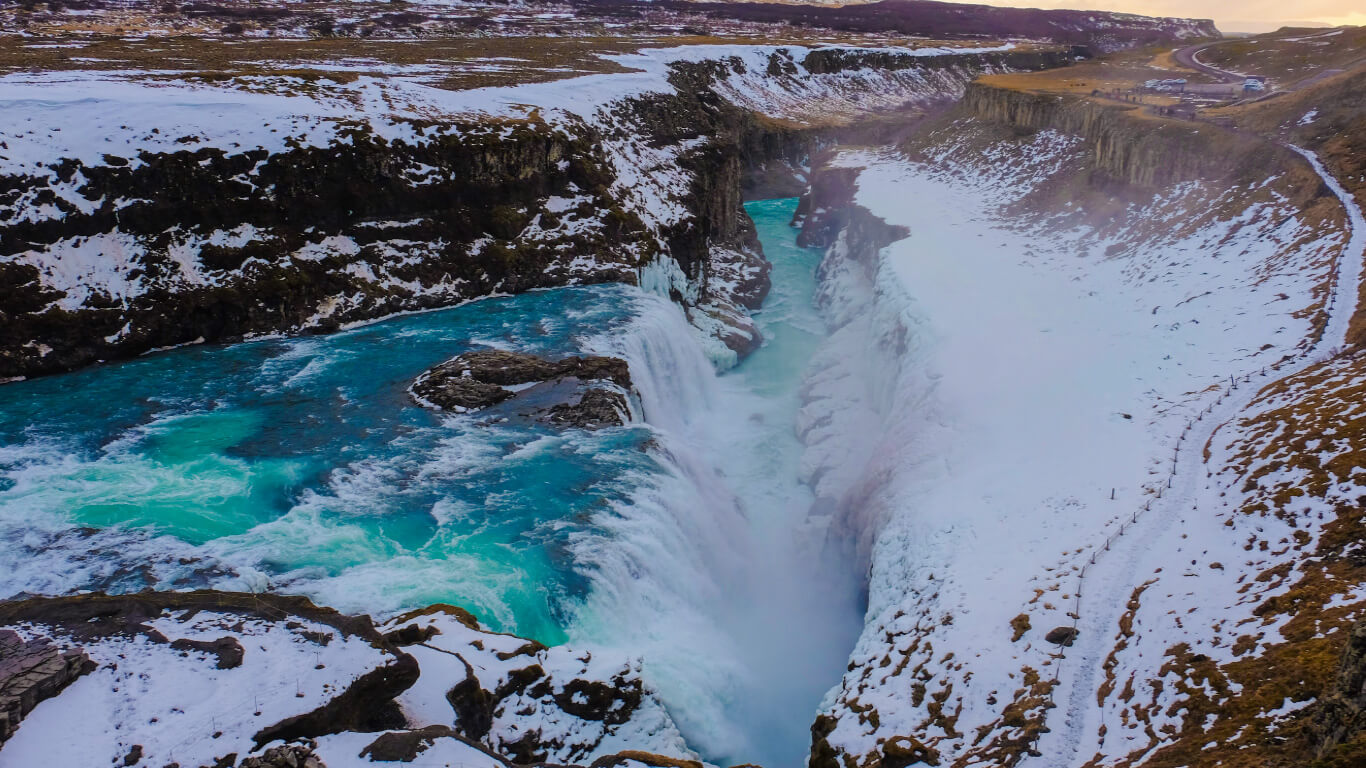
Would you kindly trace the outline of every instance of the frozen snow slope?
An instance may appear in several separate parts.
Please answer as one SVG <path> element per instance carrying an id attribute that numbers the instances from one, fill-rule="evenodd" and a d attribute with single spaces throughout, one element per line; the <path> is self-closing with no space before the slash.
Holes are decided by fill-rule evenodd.
<path id="1" fill-rule="evenodd" d="M 837 329 L 808 385 L 808 463 L 819 494 L 834 508 L 834 532 L 856 538 L 870 561 L 870 601 L 863 635 L 817 726 L 813 765 L 834 765 L 841 754 L 863 762 L 939 759 L 946 765 L 1012 765 L 1037 753 L 1039 765 L 1081 765 L 1093 757 L 1101 665 L 1131 592 L 1157 569 L 1179 570 L 1195 533 L 1162 531 L 1181 485 L 1167 486 L 1175 456 L 1198 454 L 1185 426 L 1210 405 L 1229 406 L 1221 386 L 1313 348 L 1339 258 L 1346 267 L 1338 292 L 1353 297 L 1360 242 L 1348 243 L 1340 217 L 1311 218 L 1292 203 L 1278 174 L 1232 189 L 1193 181 L 1158 189 L 1119 206 L 1109 224 L 1091 224 L 1058 189 L 1084 174 L 1091 158 L 1082 140 L 1049 131 L 1009 139 L 969 120 L 924 140 L 917 162 L 891 152 L 843 151 L 831 165 L 858 168 L 856 204 L 911 234 L 874 254 L 857 249 L 859 216 L 830 249 L 823 267 L 827 318 Z M 1078 575 L 1096 553 L 1101 564 L 1088 572 L 1077 625 L 1082 633 L 1064 660 L 1044 634 L 1073 625 Z M 1128 718 L 1140 741 L 1110 727 L 1106 765 L 1142 747 L 1146 718 Z M 1139 681 L 1161 678 L 1162 659 L 1151 654 L 1127 662 Z M 1203 537 L 1235 543 L 1218 521 L 1204 522 Z M 1216 580 L 1244 577 L 1226 555 Z M 1343 327 L 1335 315 L 1325 338 L 1339 340 Z M 1146 731 L 1153 746 L 1172 737 Z M 1165 643 L 1173 634 L 1152 633 L 1151 642 Z M 1204 472 L 1178 471 L 1181 483 Z"/>

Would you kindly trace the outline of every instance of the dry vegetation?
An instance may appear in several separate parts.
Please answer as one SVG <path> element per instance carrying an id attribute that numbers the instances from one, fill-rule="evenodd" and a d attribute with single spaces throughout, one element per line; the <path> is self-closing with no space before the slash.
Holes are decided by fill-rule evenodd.
<path id="1" fill-rule="evenodd" d="M 288 75 L 308 80 L 349 82 L 359 76 L 381 77 L 399 75 L 442 88 L 461 89 L 548 81 L 583 75 L 630 71 L 609 57 L 652 47 L 711 44 L 760 44 L 941 47 L 981 45 L 982 41 L 940 41 L 895 34 L 868 34 L 740 22 L 689 23 L 689 17 L 661 12 L 658 17 L 621 21 L 571 13 L 568 7 L 541 5 L 522 8 L 493 3 L 462 5 L 454 9 L 398 3 L 348 3 L 344 19 L 336 17 L 335 3 L 232 4 L 211 5 L 138 3 L 76 13 L 59 3 L 0 7 L 0 74 L 26 72 L 95 71 L 111 75 L 225 82 L 240 78 Z"/>
<path id="2" fill-rule="evenodd" d="M 1269 540 L 1252 535 L 1243 546 L 1250 558 L 1269 555 L 1277 563 L 1243 582 L 1242 595 L 1269 595 L 1251 601 L 1251 613 L 1226 632 L 1239 638 L 1231 647 L 1235 660 L 1221 665 L 1181 644 L 1168 649 L 1164 674 L 1177 673 L 1183 728 L 1143 764 L 1160 768 L 1194 765 L 1219 765 L 1231 768 L 1277 768 L 1362 765 L 1366 758 L 1366 736 L 1359 735 L 1325 754 L 1317 755 L 1323 716 L 1321 699 L 1334 691 L 1339 663 L 1353 624 L 1360 618 L 1363 606 L 1356 589 L 1366 581 L 1366 562 L 1361 549 L 1366 533 L 1366 356 L 1343 356 L 1266 387 L 1239 426 L 1231 463 L 1220 476 L 1247 496 L 1240 508 L 1228 514 L 1248 518 L 1276 517 L 1296 531 L 1292 536 Z M 1269 716 L 1286 703 L 1316 701 L 1286 717 Z M 1131 715 L 1141 719 L 1152 705 L 1134 702 Z"/>
<path id="3" fill-rule="evenodd" d="M 983 78 L 983 82 L 997 86 L 1029 91 L 1088 95 L 1097 90 L 1106 92 L 1117 89 L 1127 90 L 1152 79 L 1186 78 L 1194 82 L 1215 82 L 1211 77 L 1183 69 L 1171 59 L 1169 47 L 1151 47 L 1116 53 L 1105 57 L 1079 63 L 1072 67 L 1029 73 L 994 75 Z"/>
<path id="4" fill-rule="evenodd" d="M 1225 43 L 1209 48 L 1200 55 L 1201 61 L 1217 68 L 1266 77 L 1287 87 L 1331 71 L 1348 69 L 1366 62 L 1366 27 L 1347 27 L 1333 30 L 1313 29 L 1286 29 L 1273 33 Z"/>

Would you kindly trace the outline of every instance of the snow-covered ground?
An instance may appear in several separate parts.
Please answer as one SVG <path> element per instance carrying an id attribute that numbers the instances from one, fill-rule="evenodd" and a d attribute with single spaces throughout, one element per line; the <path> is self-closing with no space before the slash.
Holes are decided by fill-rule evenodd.
<path id="1" fill-rule="evenodd" d="M 1260 731 L 1313 702 L 1319 691 L 1312 684 L 1244 690 L 1236 664 L 1255 665 L 1278 645 L 1305 641 L 1306 630 L 1291 623 L 1312 624 L 1308 637 L 1320 639 L 1350 624 L 1366 601 L 1359 585 L 1324 566 L 1326 552 L 1319 549 L 1342 505 L 1354 506 L 1362 491 L 1362 479 L 1347 458 L 1360 448 L 1349 425 L 1357 420 L 1355 395 L 1362 360 L 1354 354 L 1339 357 L 1356 304 L 1366 246 L 1366 222 L 1351 197 L 1311 153 L 1293 148 L 1306 159 L 1346 211 L 1351 236 L 1340 253 L 1328 303 L 1329 319 L 1318 341 L 1273 371 L 1244 370 L 1185 434 L 1169 491 L 1087 570 L 1081 610 L 1084 638 L 1063 665 L 1062 690 L 1068 694 L 1065 726 L 1042 740 L 1040 749 L 1069 755 L 1076 764 L 1098 753 L 1113 759 L 1149 756 L 1195 728 L 1210 735 L 1206 748 L 1243 738 L 1254 744 Z M 1236 698 L 1242 699 L 1237 715 L 1220 709 Z M 1309 582 L 1317 582 L 1316 594 L 1304 594 Z M 1294 589 L 1300 596 L 1276 604 Z M 1213 674 L 1208 665 L 1228 668 Z"/>
<path id="2" fill-rule="evenodd" d="M 733 104 L 774 118 L 825 125 L 959 95 L 973 74 L 967 66 L 918 66 L 938 56 L 1007 52 L 1011 45 L 975 49 L 913 48 L 877 50 L 897 62 L 891 69 L 868 64 L 820 75 L 801 64 L 812 49 L 795 46 L 701 45 L 647 50 L 608 57 L 630 71 L 514 86 L 448 90 L 428 84 L 425 69 L 397 66 L 386 76 L 362 75 L 349 82 L 260 75 L 208 82 L 164 72 L 25 72 L 0 75 L 0 176 L 17 176 L 15 198 L 0 205 L 0 226 L 59 233 L 67 217 L 99 214 L 100 219 L 67 236 L 35 241 L 27 234 L 5 243 L 7 261 L 36 268 L 48 307 L 73 311 L 96 305 L 128 307 L 156 291 L 178 292 L 235 285 L 264 268 L 287 269 L 328 256 L 343 261 L 349 289 L 322 300 L 300 327 L 354 320 L 378 294 L 407 310 L 436 301 L 451 303 L 507 289 L 497 277 L 461 274 L 438 280 L 414 277 L 415 265 L 446 257 L 454 246 L 477 258 L 492 240 L 418 242 L 397 231 L 391 236 L 370 237 L 387 222 L 373 221 L 366 234 L 306 230 L 306 242 L 269 262 L 281 246 L 273 232 L 250 221 L 190 229 L 171 221 L 164 232 L 133 234 L 120 227 L 120 214 L 150 201 L 112 198 L 88 178 L 107 168 L 136 169 L 171 152 L 203 152 L 237 158 L 256 152 L 220 194 L 249 199 L 277 183 L 260 174 L 267 158 L 305 147 L 347 149 L 360 131 L 369 140 L 416 148 L 453 139 L 479 147 L 507 139 L 517 130 L 547 131 L 577 138 L 591 127 L 614 176 L 610 197 L 644 224 L 655 251 L 636 241 L 621 243 L 612 259 L 578 254 L 584 237 L 601 236 L 608 205 L 600 201 L 590 216 L 564 211 L 552 227 L 536 212 L 565 207 L 553 196 L 526 210 L 530 221 L 512 242 L 551 252 L 545 282 L 560 284 L 615 278 L 625 266 L 647 260 L 640 282 L 698 308 L 692 319 L 708 334 L 711 357 L 732 365 L 736 354 L 717 338 L 743 324 L 744 310 L 727 294 L 731 287 L 717 275 L 686 275 L 669 256 L 670 229 L 685 228 L 694 217 L 686 199 L 696 178 L 685 160 L 707 150 L 716 137 L 704 134 L 678 142 L 657 142 L 624 105 L 649 94 L 673 94 L 679 65 L 711 64 L 714 91 Z M 404 160 L 398 170 L 413 187 L 456 181 L 451 170 Z M 200 254 L 210 247 L 254 255 L 232 269 L 205 263 Z M 730 246 L 718 244 L 713 263 L 746 262 Z M 106 337 L 113 346 L 139 336 L 138 328 L 127 327 Z"/>
<path id="3" fill-rule="evenodd" d="M 219 757 L 250 752 L 253 734 L 286 718 L 309 712 L 337 696 L 361 675 L 392 661 L 394 657 L 364 639 L 316 622 L 293 622 L 295 626 L 228 613 L 188 612 L 186 616 L 167 615 L 146 623 L 165 638 L 159 643 L 144 634 L 117 635 L 77 644 L 100 666 L 30 713 L 0 753 L 0 766 L 90 766 L 120 763 L 137 745 L 144 765 L 212 765 Z M 223 669 L 213 653 L 172 647 L 175 640 L 213 641 L 231 637 L 243 651 L 240 666 Z M 29 637 L 52 635 L 48 626 L 14 627 Z"/>
<path id="4" fill-rule="evenodd" d="M 243 596 L 227 594 L 223 610 L 154 610 L 146 621 L 98 614 L 89 622 L 104 629 L 95 639 L 78 637 L 82 627 L 23 622 L 15 627 L 26 638 L 51 637 L 63 648 L 81 648 L 97 666 L 55 697 L 39 702 L 0 752 L 2 768 L 125 764 L 132 765 L 214 765 L 230 754 L 242 758 L 285 743 L 260 734 L 288 719 L 310 714 L 318 754 L 328 766 L 371 765 L 382 757 L 364 754 L 384 734 L 410 739 L 412 730 L 435 728 L 417 765 L 506 766 L 507 760 L 492 754 L 516 756 L 520 761 L 582 764 L 627 750 L 643 750 L 687 760 L 694 757 L 653 691 L 641 680 L 639 660 L 562 646 L 550 649 L 519 637 L 488 631 L 460 609 L 441 608 L 398 618 L 378 628 L 382 633 L 408 626 L 423 633 L 420 642 L 402 648 L 382 644 L 367 619 L 326 622 L 287 614 L 267 603 L 259 609 L 271 619 L 234 609 Z M 381 685 L 368 684 L 369 698 L 348 691 L 362 677 L 375 678 L 378 669 L 412 684 L 396 698 L 409 727 L 382 732 L 346 720 L 348 709 L 382 710 Z M 227 645 L 226 655 L 206 650 L 209 644 Z"/>
<path id="5" fill-rule="evenodd" d="M 928 748 L 961 765 L 991 764 L 1033 747 L 1052 698 L 1068 692 L 1076 674 L 1043 637 L 1053 628 L 1073 626 L 1078 574 L 1107 540 L 1148 507 L 1160 507 L 1186 423 L 1221 396 L 1221 385 L 1308 348 L 1345 234 L 1302 219 L 1271 177 L 1253 188 L 1225 190 L 1188 182 L 1125 208 L 1112 226 L 1092 227 L 1063 209 L 1041 216 L 1006 211 L 1048 181 L 1085 168 L 1085 148 L 1067 136 L 1044 132 L 1026 139 L 979 143 L 947 137 L 920 163 L 889 153 L 842 151 L 834 164 L 860 168 L 856 203 L 911 234 L 861 264 L 850 263 L 844 239 L 827 256 L 825 294 L 829 318 L 839 327 L 810 383 L 808 458 L 819 492 L 836 506 L 835 529 L 871 545 L 870 601 L 865 629 L 843 681 L 827 698 L 831 747 L 854 756 Z M 1077 644 L 1111 634 L 1130 592 L 1123 579 L 1088 579 Z M 1129 536 L 1150 560 L 1174 566 L 1184 555 L 1179 541 L 1159 548 L 1147 536 Z M 1042 760 L 1056 760 L 1070 731 L 1049 715 Z M 1092 755 L 1084 743 L 1075 754 L 1078 765 Z M 1094 687 L 1074 691 L 1079 701 L 1094 695 Z"/>

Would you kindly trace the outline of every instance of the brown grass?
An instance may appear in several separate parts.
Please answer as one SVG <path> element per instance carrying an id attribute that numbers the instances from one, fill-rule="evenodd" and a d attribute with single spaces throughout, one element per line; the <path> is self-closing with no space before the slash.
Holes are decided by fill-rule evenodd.
<path id="1" fill-rule="evenodd" d="M 134 39 L 108 33 L 61 32 L 28 38 L 7 38 L 7 44 L 0 47 L 0 72 L 78 71 L 119 72 L 165 79 L 213 79 L 223 81 L 241 77 L 291 75 L 304 78 L 348 82 L 359 76 L 388 77 L 385 69 L 396 65 L 415 69 L 408 75 L 440 87 L 455 90 L 557 80 L 581 75 L 625 72 L 631 70 L 603 56 L 635 53 L 644 48 L 711 44 L 872 45 L 956 45 L 949 43 L 786 29 L 772 36 L 720 35 L 657 35 L 554 37 L 440 37 L 406 40 L 365 39 L 353 37 L 269 38 L 237 38 L 193 33 Z M 342 64 L 346 70 L 331 69 Z"/>
<path id="2" fill-rule="evenodd" d="M 1214 67 L 1264 76 L 1289 87 L 1329 69 L 1348 68 L 1366 60 L 1366 27 L 1346 27 L 1339 35 L 1323 36 L 1334 30 L 1303 29 L 1271 33 L 1221 44 L 1210 48 L 1201 54 L 1201 61 Z"/>
<path id="3" fill-rule="evenodd" d="M 1280 708 L 1286 699 L 1299 702 L 1320 698 L 1332 689 L 1343 646 L 1363 604 L 1350 602 L 1330 607 L 1334 600 L 1366 581 L 1366 561 L 1351 553 L 1366 537 L 1366 497 L 1349 498 L 1340 489 L 1366 486 L 1366 375 L 1366 356 L 1324 363 L 1266 388 L 1260 398 L 1280 405 L 1241 422 L 1242 435 L 1232 467 L 1253 491 L 1236 515 L 1275 516 L 1301 529 L 1288 539 L 1273 541 L 1249 539 L 1245 548 L 1255 551 L 1279 551 L 1291 556 L 1245 583 L 1244 592 L 1262 594 L 1285 590 L 1256 604 L 1242 624 L 1233 647 L 1236 660 L 1221 666 L 1181 645 L 1169 649 L 1164 673 L 1178 673 L 1184 713 L 1180 730 L 1144 764 L 1158 768 L 1188 765 L 1220 765 L 1229 768 L 1298 768 L 1309 764 L 1315 741 L 1311 726 L 1318 704 L 1273 723 L 1263 713 Z M 1307 518 L 1305 498 L 1333 499 L 1333 518 L 1325 522 Z M 1344 746 L 1339 756 L 1361 755 L 1364 742 Z M 1305 529 L 1323 524 L 1316 546 Z M 1206 716 L 1215 715 L 1213 725 L 1206 731 Z M 1265 627 L 1284 620 L 1278 632 Z M 1241 685 L 1238 695 L 1226 693 Z"/>

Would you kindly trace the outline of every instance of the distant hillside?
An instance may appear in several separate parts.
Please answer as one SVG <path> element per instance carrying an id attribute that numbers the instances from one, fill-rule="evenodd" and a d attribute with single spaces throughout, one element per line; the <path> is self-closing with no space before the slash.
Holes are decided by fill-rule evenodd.
<path id="1" fill-rule="evenodd" d="M 969 36 L 1010 36 L 1094 46 L 1099 52 L 1189 38 L 1220 37 L 1212 20 L 1199 19 L 1158 18 L 1110 12 L 1010 8 L 920 0 L 896 0 L 839 6 L 820 4 L 768 2 L 706 2 L 695 0 L 576 0 L 575 5 L 609 13 L 638 14 L 650 8 L 700 12 L 712 18 L 772 22 L 859 32 L 891 32 L 938 37 Z"/>

